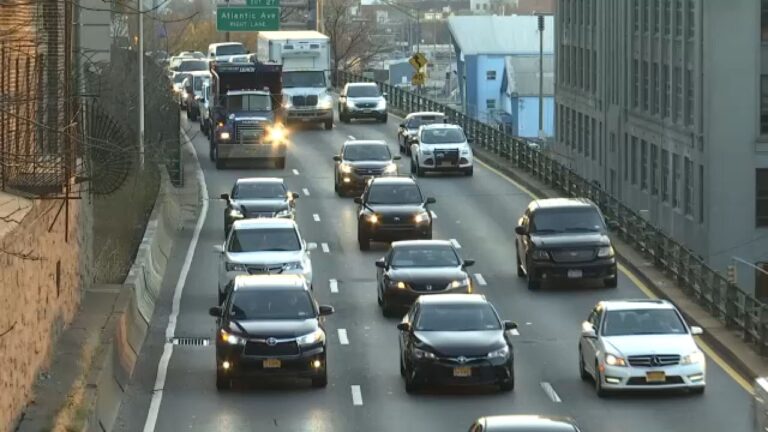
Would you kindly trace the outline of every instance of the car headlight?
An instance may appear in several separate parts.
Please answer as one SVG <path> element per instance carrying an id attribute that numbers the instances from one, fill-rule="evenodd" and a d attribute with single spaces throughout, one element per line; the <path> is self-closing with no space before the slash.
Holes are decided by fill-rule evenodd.
<path id="1" fill-rule="evenodd" d="M 339 165 L 339 171 L 345 174 L 348 174 L 352 172 L 352 168 L 350 165 L 343 163 Z"/>
<path id="2" fill-rule="evenodd" d="M 413 355 L 418 359 L 435 359 L 436 357 L 434 353 L 424 350 L 418 348 L 414 348 Z"/>
<path id="3" fill-rule="evenodd" d="M 420 151 L 423 155 L 427 156 L 432 155 L 432 150 L 429 148 L 422 147 L 421 149 L 420 147 Z"/>
<path id="4" fill-rule="evenodd" d="M 228 140 L 231 138 L 231 134 L 229 133 L 230 132 L 224 131 L 219 134 L 219 138 L 222 140 Z"/>
<path id="5" fill-rule="evenodd" d="M 240 210 L 233 208 L 229 210 L 229 216 L 233 218 L 242 218 L 244 217 L 243 213 Z"/>
<path id="6" fill-rule="evenodd" d="M 278 218 L 289 217 L 290 217 L 292 213 L 290 209 L 288 208 L 284 209 L 283 209 L 275 213 L 274 217 Z"/>
<path id="7" fill-rule="evenodd" d="M 509 356 L 510 352 L 508 345 L 503 347 L 497 350 L 491 352 L 486 356 L 490 359 L 497 358 L 506 358 Z"/>
<path id="8" fill-rule="evenodd" d="M 301 270 L 302 268 L 302 263 L 298 261 L 296 262 L 291 262 L 285 263 L 282 267 L 284 271 L 297 270 Z"/>
<path id="9" fill-rule="evenodd" d="M 333 98 L 330 96 L 326 95 L 326 97 L 325 97 L 318 102 L 318 108 L 323 109 L 331 109 L 333 105 Z"/>
<path id="10" fill-rule="evenodd" d="M 231 272 L 246 272 L 247 270 L 246 265 L 244 264 L 238 263 L 234 263 L 226 262 L 225 265 L 226 271 Z"/>
<path id="11" fill-rule="evenodd" d="M 466 156 L 470 154 L 470 150 L 469 147 L 463 147 L 461 150 L 460 154 Z"/>
<path id="12" fill-rule="evenodd" d="M 465 279 L 461 280 L 455 280 L 451 282 L 450 287 L 454 289 L 458 288 L 467 287 L 470 285 L 470 280 L 467 276 Z"/>
<path id="13" fill-rule="evenodd" d="M 704 353 L 700 351 L 695 352 L 690 354 L 682 358 L 681 363 L 683 365 L 703 364 L 705 361 L 705 357 Z"/>
<path id="14" fill-rule="evenodd" d="M 614 250 L 612 246 L 603 246 L 605 247 L 600 247 L 598 250 L 597 256 L 600 258 L 609 258 L 614 256 Z"/>
<path id="15" fill-rule="evenodd" d="M 416 215 L 414 218 L 415 223 L 419 224 L 428 222 L 429 220 L 429 213 L 425 211 Z"/>
<path id="16" fill-rule="evenodd" d="M 389 284 L 391 288 L 404 289 L 406 289 L 407 285 L 402 281 L 390 281 Z"/>
<path id="17" fill-rule="evenodd" d="M 377 215 L 376 214 L 372 214 L 367 216 L 367 220 L 372 224 L 375 224 L 379 222 L 379 219 Z"/>
<path id="18" fill-rule="evenodd" d="M 387 105 L 387 104 L 386 100 L 383 99 L 378 101 L 376 108 L 381 110 L 382 109 L 386 109 Z"/>
<path id="19" fill-rule="evenodd" d="M 268 140 L 272 142 L 279 142 L 283 141 L 286 137 L 286 132 L 283 127 L 279 126 L 275 126 L 268 129 Z"/>
<path id="20" fill-rule="evenodd" d="M 230 333 L 223 329 L 220 332 L 220 336 L 223 342 L 232 345 L 245 345 L 245 339 L 234 334 Z"/>
<path id="21" fill-rule="evenodd" d="M 386 174 L 393 174 L 397 173 L 398 169 L 397 165 L 395 163 L 391 163 L 385 167 L 384 172 Z"/>
<path id="22" fill-rule="evenodd" d="M 353 108 L 355 107 L 355 103 L 351 100 L 347 100 L 346 103 L 347 108 Z"/>
<path id="23" fill-rule="evenodd" d="M 605 357 L 605 362 L 607 365 L 614 366 L 626 366 L 626 361 L 621 357 L 611 354 L 606 354 Z"/>
<path id="24" fill-rule="evenodd" d="M 549 253 L 545 250 L 534 250 L 532 253 L 532 258 L 535 260 L 539 260 L 543 261 L 551 259 L 550 258 Z"/>
<path id="25" fill-rule="evenodd" d="M 302 336 L 297 338 L 297 342 L 301 345 L 307 345 L 319 343 L 325 341 L 325 333 L 320 327 L 311 333 Z"/>

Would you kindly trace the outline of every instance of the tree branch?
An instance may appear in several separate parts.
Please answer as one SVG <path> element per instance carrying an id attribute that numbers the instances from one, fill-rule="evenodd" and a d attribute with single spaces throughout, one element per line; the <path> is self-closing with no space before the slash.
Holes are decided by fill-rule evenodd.
<path id="1" fill-rule="evenodd" d="M 6 330 L 1 333 L 0 334 L 0 338 L 3 337 L 12 331 L 15 327 L 17 323 L 17 321 L 14 321 L 10 327 Z"/>

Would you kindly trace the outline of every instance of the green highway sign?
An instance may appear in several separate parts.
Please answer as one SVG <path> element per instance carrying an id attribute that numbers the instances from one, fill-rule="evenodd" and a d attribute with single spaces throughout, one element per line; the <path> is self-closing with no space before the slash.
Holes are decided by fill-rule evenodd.
<path id="1" fill-rule="evenodd" d="M 270 31 L 279 30 L 280 14 L 280 7 L 274 7 L 234 6 L 233 7 L 221 6 L 217 6 L 217 31 L 224 32 L 235 32 Z M 248 0 L 248 1 L 268 3 L 273 0 Z"/>

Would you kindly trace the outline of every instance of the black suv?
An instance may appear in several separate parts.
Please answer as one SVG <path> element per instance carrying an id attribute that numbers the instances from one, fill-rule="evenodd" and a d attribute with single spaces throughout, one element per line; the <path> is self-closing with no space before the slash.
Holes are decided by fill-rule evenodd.
<path id="1" fill-rule="evenodd" d="M 597 205 L 587 199 L 580 199 L 555 198 L 551 199 L 534 200 L 528 206 L 515 229 L 516 234 L 517 272 L 520 277 L 527 276 L 529 289 L 533 290 L 538 289 L 542 280 L 572 280 L 591 279 L 602 280 L 606 287 L 617 287 L 617 263 L 605 220 Z"/>
<path id="2" fill-rule="evenodd" d="M 451 242 L 443 240 L 409 240 L 394 242 L 386 256 L 376 261 L 377 273 L 377 298 L 384 316 L 390 316 L 396 308 L 409 307 L 415 299 L 422 295 L 450 293 L 471 293 L 473 289 L 469 275 L 465 269 L 474 264 L 474 260 L 461 258 Z"/>
<path id="3" fill-rule="evenodd" d="M 241 178 L 237 180 L 230 194 L 221 194 L 220 198 L 226 201 L 226 207 L 224 211 L 224 232 L 227 237 L 234 221 L 242 219 L 263 218 L 284 218 L 293 219 L 295 215 L 295 203 L 299 196 L 298 194 L 287 190 L 282 178 L 254 177 L 252 178 Z"/>
<path id="4" fill-rule="evenodd" d="M 232 289 L 228 293 L 222 305 L 210 308 L 209 313 L 217 319 L 216 345 L 216 385 L 219 390 L 231 388 L 234 380 L 255 377 L 293 377 L 310 378 L 314 388 L 327 386 L 326 339 L 322 317 L 334 313 L 332 306 L 318 306 L 304 278 L 298 275 L 247 275 L 236 277 Z"/>
<path id="5" fill-rule="evenodd" d="M 402 157 L 392 155 L 386 142 L 382 140 L 351 140 L 344 143 L 339 155 L 332 157 L 335 162 L 334 183 L 334 189 L 340 196 L 346 193 L 360 193 L 371 178 L 381 176 L 392 176 L 398 174 L 398 165 L 394 162 Z"/>
<path id="6" fill-rule="evenodd" d="M 358 242 L 361 250 L 369 250 L 371 241 L 388 241 L 410 239 L 432 239 L 432 217 L 427 205 L 437 202 L 434 198 L 424 198 L 415 180 L 409 177 L 378 177 L 370 180 L 362 196 L 355 198 L 355 203 L 359 204 L 358 219 Z"/>

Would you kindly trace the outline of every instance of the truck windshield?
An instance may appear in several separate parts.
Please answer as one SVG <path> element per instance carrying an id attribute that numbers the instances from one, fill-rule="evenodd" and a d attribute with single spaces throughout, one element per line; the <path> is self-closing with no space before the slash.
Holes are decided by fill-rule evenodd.
<path id="1" fill-rule="evenodd" d="M 271 111 L 271 99 L 269 95 L 263 94 L 244 94 L 242 95 L 227 95 L 227 107 L 229 112 L 244 111 Z"/>
<path id="2" fill-rule="evenodd" d="M 246 51 L 243 45 L 237 44 L 229 45 L 218 46 L 216 49 L 216 56 L 226 56 L 233 55 L 246 54 Z"/>
<path id="3" fill-rule="evenodd" d="M 283 88 L 309 87 L 325 88 L 325 75 L 323 71 L 292 71 L 292 72 L 283 72 Z"/>

